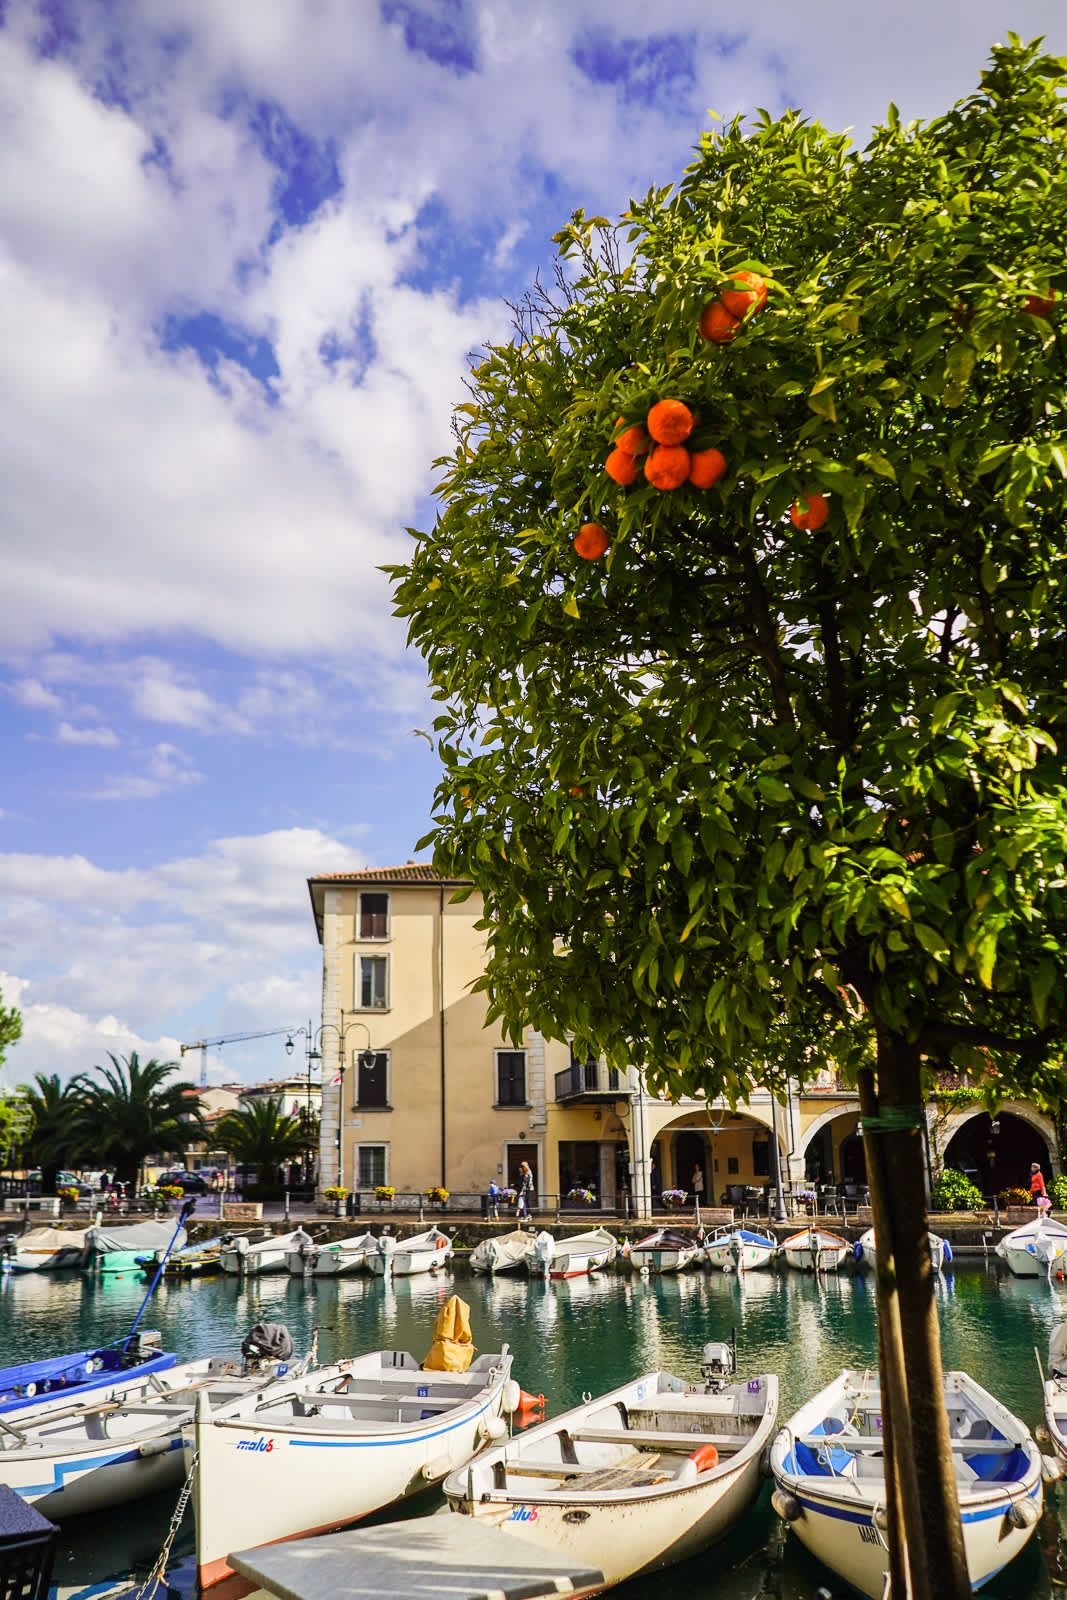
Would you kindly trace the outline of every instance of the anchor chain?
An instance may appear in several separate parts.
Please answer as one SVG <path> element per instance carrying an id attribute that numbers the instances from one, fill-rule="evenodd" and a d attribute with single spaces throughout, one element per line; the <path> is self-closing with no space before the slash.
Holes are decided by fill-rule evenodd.
<path id="1" fill-rule="evenodd" d="M 146 1596 L 151 1596 L 165 1577 L 166 1568 L 173 1543 L 184 1516 L 194 1485 L 199 1459 L 199 1450 L 194 1450 L 188 1474 L 180 1492 L 167 1534 L 159 1555 L 150 1573 L 136 1592 L 135 1600 L 146 1600 Z"/>

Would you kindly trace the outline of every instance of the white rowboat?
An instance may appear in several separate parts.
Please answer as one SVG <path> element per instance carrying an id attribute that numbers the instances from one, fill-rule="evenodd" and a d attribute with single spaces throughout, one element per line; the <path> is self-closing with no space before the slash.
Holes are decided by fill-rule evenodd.
<path id="1" fill-rule="evenodd" d="M 361 1271 L 366 1268 L 368 1255 L 377 1248 L 377 1237 L 369 1232 L 352 1238 L 318 1243 L 306 1234 L 298 1247 L 287 1253 L 287 1265 L 289 1273 L 296 1276 L 339 1276 Z"/>
<path id="2" fill-rule="evenodd" d="M 700 1258 L 701 1247 L 698 1241 L 667 1228 L 658 1230 L 647 1237 L 631 1245 L 628 1254 L 629 1264 L 636 1270 L 643 1270 L 653 1273 L 673 1272 L 682 1270 Z"/>
<path id="3" fill-rule="evenodd" d="M 756 1230 L 736 1227 L 720 1230 L 704 1239 L 704 1257 L 708 1264 L 727 1272 L 732 1271 L 743 1272 L 772 1264 L 778 1249 L 777 1239 Z"/>
<path id="4" fill-rule="evenodd" d="M 1059 1323 L 1051 1331 L 1049 1345 L 1049 1373 L 1046 1378 L 1043 1373 L 1043 1397 L 1045 1422 L 1050 1438 L 1061 1461 L 1067 1462 L 1067 1323 Z"/>
<path id="5" fill-rule="evenodd" d="M 876 1374 L 846 1371 L 791 1416 L 772 1444 L 770 1462 L 776 1488 L 771 1502 L 804 1545 L 831 1570 L 873 1600 L 882 1600 L 888 1559 L 886 1540 L 886 1494 L 879 1381 Z M 1024 1424 L 962 1371 L 944 1373 L 944 1391 L 968 1569 L 973 1587 L 978 1588 L 1016 1556 L 1035 1531 L 1043 1506 L 1042 1457 Z"/>
<path id="6" fill-rule="evenodd" d="M 778 1378 L 768 1374 L 708 1392 L 668 1373 L 655 1371 L 480 1453 L 467 1468 L 451 1473 L 443 1486 L 452 1509 L 581 1564 L 600 1569 L 605 1582 L 574 1590 L 575 1597 L 596 1594 L 633 1576 L 663 1569 L 700 1552 L 729 1532 L 755 1501 L 761 1486 L 760 1458 L 774 1431 L 778 1400 Z"/>
<path id="7" fill-rule="evenodd" d="M 525 1265 L 525 1259 L 531 1243 L 531 1234 L 522 1228 L 484 1240 L 472 1251 L 469 1258 L 469 1265 L 474 1272 L 493 1275 L 521 1271 Z"/>
<path id="8" fill-rule="evenodd" d="M 1067 1227 L 1056 1219 L 1039 1213 L 1034 1219 L 1006 1234 L 996 1245 L 995 1253 L 1003 1259 L 1014 1275 L 1024 1277 L 1051 1276 L 1056 1262 L 1067 1253 Z"/>
<path id="9" fill-rule="evenodd" d="M 317 1370 L 294 1384 L 279 1383 L 261 1397 L 251 1396 L 211 1414 L 202 1406 L 185 1435 L 188 1460 L 196 1448 L 199 1464 L 194 1486 L 197 1568 L 202 1589 L 229 1575 L 228 1552 L 332 1530 L 416 1494 L 465 1463 L 486 1440 L 505 1430 L 500 1417 L 512 1361 L 506 1346 L 500 1353 L 479 1356 L 464 1373 L 421 1370 L 413 1355 L 383 1350 Z"/>
<path id="10" fill-rule="evenodd" d="M 376 1239 L 376 1248 L 368 1252 L 366 1261 L 372 1273 L 381 1276 L 409 1276 L 437 1270 L 447 1262 L 452 1253 L 451 1240 L 436 1228 L 400 1240 L 386 1233 Z"/>
<path id="11" fill-rule="evenodd" d="M 287 1234 L 271 1236 L 254 1243 L 240 1235 L 222 1249 L 220 1261 L 222 1271 L 228 1275 L 249 1276 L 287 1271 L 287 1256 L 291 1250 L 300 1248 L 301 1241 L 309 1237 L 301 1228 Z"/>
<path id="12" fill-rule="evenodd" d="M 66 1230 L 50 1227 L 38 1227 L 17 1235 L 9 1235 L 2 1243 L 0 1254 L 0 1268 L 7 1271 L 20 1272 L 44 1270 L 67 1270 L 79 1267 L 82 1263 L 89 1229 L 77 1230 Z"/>
<path id="13" fill-rule="evenodd" d="M 527 1272 L 533 1277 L 560 1279 L 577 1276 L 594 1271 L 614 1260 L 618 1250 L 618 1243 L 614 1236 L 601 1227 L 557 1240 L 546 1230 L 538 1233 L 526 1256 Z"/>
<path id="14" fill-rule="evenodd" d="M 835 1270 L 852 1248 L 847 1240 L 822 1228 L 811 1226 L 789 1237 L 780 1244 L 779 1251 L 789 1265 L 799 1270 L 819 1272 Z"/>
<path id="15" fill-rule="evenodd" d="M 951 1264 L 953 1258 L 950 1243 L 942 1237 L 930 1231 L 928 1238 L 932 1266 L 934 1273 L 940 1273 L 944 1266 Z M 854 1246 L 854 1254 L 857 1264 L 862 1264 L 874 1270 L 876 1266 L 876 1246 L 874 1229 L 867 1229 Z"/>

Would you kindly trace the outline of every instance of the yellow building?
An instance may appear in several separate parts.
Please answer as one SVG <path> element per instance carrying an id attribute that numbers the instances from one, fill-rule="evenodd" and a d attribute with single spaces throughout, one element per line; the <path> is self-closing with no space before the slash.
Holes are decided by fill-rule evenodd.
<path id="1" fill-rule="evenodd" d="M 760 1091 L 738 1112 L 694 1098 L 673 1103 L 645 1091 L 637 1072 L 618 1073 L 530 1030 L 518 1048 L 486 1021 L 486 998 L 471 988 L 484 971 L 486 951 L 480 894 L 454 904 L 451 896 L 467 881 L 443 878 L 429 865 L 410 863 L 401 867 L 322 875 L 307 880 L 323 957 L 322 1027 L 316 1033 L 322 1056 L 320 1183 L 366 1192 L 384 1183 L 413 1196 L 440 1184 L 460 1202 L 476 1205 L 492 1181 L 515 1187 L 521 1161 L 531 1166 L 539 1206 L 553 1208 L 574 1189 L 589 1189 L 600 1207 L 644 1218 L 661 1191 L 674 1188 L 713 1204 L 765 1209 L 780 1176 L 785 1197 L 818 1186 L 842 1206 L 863 1199 L 865 1171 L 856 1094 L 827 1072 L 780 1104 Z M 977 1106 L 953 1108 L 946 1118 L 933 1104 L 927 1110 L 933 1170 L 957 1151 L 1002 1137 Z M 1000 1114 L 1012 1165 L 1039 1159 L 1052 1173 L 1056 1146 L 1053 1125 L 1028 1107 L 1012 1105 Z"/>

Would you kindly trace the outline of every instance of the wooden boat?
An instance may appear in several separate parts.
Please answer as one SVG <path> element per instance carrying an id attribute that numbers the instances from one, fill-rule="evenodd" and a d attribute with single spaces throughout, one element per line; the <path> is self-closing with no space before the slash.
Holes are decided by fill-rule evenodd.
<path id="1" fill-rule="evenodd" d="M 13 1272 L 76 1269 L 82 1265 L 89 1229 L 63 1229 L 51 1227 L 38 1227 L 17 1235 L 7 1235 L 0 1247 L 0 1269 Z"/>
<path id="2" fill-rule="evenodd" d="M 762 1483 L 760 1459 L 774 1432 L 778 1402 L 778 1379 L 769 1374 L 738 1383 L 709 1377 L 704 1387 L 656 1370 L 482 1452 L 445 1480 L 444 1490 L 452 1509 L 557 1553 L 579 1559 L 602 1572 L 604 1582 L 574 1590 L 575 1595 L 594 1595 L 635 1575 L 653 1573 L 699 1553 L 731 1531 L 758 1496 Z M 730 1345 L 707 1348 L 730 1354 Z"/>
<path id="3" fill-rule="evenodd" d="M 521 1271 L 525 1265 L 525 1258 L 532 1241 L 532 1235 L 527 1231 L 520 1228 L 483 1241 L 470 1253 L 469 1264 L 473 1272 L 492 1275 Z"/>
<path id="4" fill-rule="evenodd" d="M 778 1251 L 778 1242 L 774 1237 L 754 1229 L 733 1227 L 721 1229 L 704 1239 L 704 1259 L 710 1265 L 726 1271 L 743 1272 L 772 1264 Z"/>
<path id="5" fill-rule="evenodd" d="M 790 1418 L 771 1446 L 770 1464 L 776 1487 L 771 1503 L 808 1549 L 824 1564 L 872 1600 L 882 1600 L 887 1565 L 884 1467 L 879 1380 L 872 1372 L 845 1371 Z M 1043 1507 L 1042 1458 L 1026 1426 L 965 1372 L 945 1372 L 944 1391 L 968 1568 L 973 1587 L 978 1588 L 1008 1563 L 1033 1535 Z"/>
<path id="6" fill-rule="evenodd" d="M 135 1273 L 139 1271 L 139 1257 L 166 1250 L 170 1246 L 180 1249 L 187 1243 L 184 1226 L 176 1229 L 172 1221 L 149 1221 L 114 1227 L 108 1225 L 94 1226 L 87 1230 L 84 1264 L 86 1270 L 106 1274 Z"/>
<path id="7" fill-rule="evenodd" d="M 199 1404 L 193 1426 L 184 1430 L 188 1462 L 195 1448 L 199 1462 L 193 1490 L 198 1578 L 203 1589 L 229 1575 L 228 1552 L 339 1528 L 417 1493 L 466 1462 L 482 1444 L 505 1428 L 500 1418 L 512 1361 L 506 1346 L 498 1353 L 479 1356 L 465 1372 L 424 1371 L 410 1353 L 384 1350 L 318 1369 L 293 1383 L 276 1384 L 261 1398 L 253 1394 L 213 1412 Z"/>
<path id="8" fill-rule="evenodd" d="M 789 1265 L 797 1269 L 818 1272 L 835 1270 L 852 1248 L 847 1240 L 822 1228 L 813 1225 L 785 1239 L 779 1246 L 779 1254 L 783 1256 Z"/>
<path id="9" fill-rule="evenodd" d="M 626 1258 L 633 1269 L 657 1273 L 670 1272 L 682 1270 L 700 1258 L 701 1248 L 699 1241 L 669 1228 L 663 1228 L 630 1245 Z"/>
<path id="10" fill-rule="evenodd" d="M 1047 1377 L 1042 1371 L 1044 1415 L 1047 1430 L 1060 1460 L 1067 1463 L 1067 1323 L 1059 1323 L 1051 1330 L 1048 1355 L 1049 1371 Z"/>
<path id="11" fill-rule="evenodd" d="M 306 1233 L 299 1248 L 291 1249 L 287 1256 L 288 1271 L 293 1276 L 335 1276 L 351 1274 L 365 1269 L 369 1253 L 377 1248 L 377 1237 L 368 1232 L 362 1235 L 335 1241 L 314 1241 Z"/>
<path id="12" fill-rule="evenodd" d="M 535 1277 L 563 1279 L 594 1271 L 614 1260 L 618 1250 L 617 1239 L 605 1229 L 599 1228 L 558 1240 L 545 1230 L 538 1233 L 527 1253 L 526 1264 L 528 1273 Z"/>
<path id="13" fill-rule="evenodd" d="M 56 1399 L 64 1403 L 71 1397 L 91 1394 L 95 1400 L 138 1379 L 147 1387 L 152 1378 L 175 1365 L 176 1355 L 160 1350 L 158 1332 L 146 1333 L 129 1340 L 120 1340 L 111 1345 L 28 1362 L 0 1369 L 0 1413 L 36 1411 Z"/>
<path id="14" fill-rule="evenodd" d="M 1025 1277 L 1051 1276 L 1056 1262 L 1067 1253 L 1067 1226 L 1048 1215 L 1038 1213 L 1033 1219 L 1006 1234 L 995 1246 L 995 1253 L 1005 1261 L 1010 1271 L 1016 1276 Z"/>
<path id="15" fill-rule="evenodd" d="M 935 1273 L 939 1273 L 953 1261 L 951 1246 L 947 1240 L 930 1231 L 928 1237 L 932 1267 Z M 874 1231 L 871 1227 L 854 1243 L 853 1252 L 857 1264 L 867 1266 L 873 1270 L 876 1266 L 876 1247 Z"/>
<path id="16" fill-rule="evenodd" d="M 422 1233 L 400 1240 L 390 1234 L 384 1234 L 376 1240 L 376 1249 L 367 1253 L 367 1263 L 372 1273 L 381 1276 L 408 1276 L 437 1270 L 447 1262 L 452 1252 L 451 1240 L 438 1229 L 432 1228 Z"/>
<path id="17" fill-rule="evenodd" d="M 287 1268 L 287 1255 L 292 1248 L 299 1248 L 300 1240 L 309 1237 L 301 1228 L 282 1235 L 270 1235 L 252 1244 L 244 1234 L 237 1237 L 221 1251 L 220 1263 L 223 1273 L 245 1277 L 273 1272 L 285 1272 Z"/>
<path id="18" fill-rule="evenodd" d="M 89 1512 L 96 1512 L 179 1485 L 185 1473 L 181 1429 L 192 1421 L 196 1400 L 203 1395 L 210 1407 L 223 1405 L 297 1370 L 302 1373 L 310 1360 L 249 1362 L 213 1357 L 174 1366 L 158 1375 L 154 1386 L 102 1400 L 93 1394 L 75 1396 L 57 1406 L 15 1420 L 0 1432 L 0 1479 L 49 1518 L 60 1521 Z"/>

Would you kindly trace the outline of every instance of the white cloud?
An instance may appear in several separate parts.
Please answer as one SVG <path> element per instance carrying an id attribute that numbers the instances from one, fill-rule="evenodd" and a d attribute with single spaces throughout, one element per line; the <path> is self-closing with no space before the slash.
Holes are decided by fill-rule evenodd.
<path id="1" fill-rule="evenodd" d="M 84 857 L 0 853 L 0 961 L 9 975 L 0 978 L 0 994 L 23 1011 L 24 1036 L 8 1055 L 8 1074 L 24 1078 L 60 1059 L 81 1070 L 94 1049 L 176 1056 L 179 1038 L 193 1039 L 297 1025 L 317 1012 L 321 988 L 321 960 L 305 882 L 314 873 L 355 869 L 368 863 L 366 853 L 310 827 L 212 840 L 200 855 L 176 857 L 145 868 L 104 869 Z"/>
<path id="2" fill-rule="evenodd" d="M 117 734 L 111 729 L 106 727 L 96 728 L 75 727 L 65 721 L 61 721 L 57 729 L 56 738 L 61 743 L 109 748 L 115 748 L 120 742 Z"/>
<path id="3" fill-rule="evenodd" d="M 126 773 L 117 775 L 102 786 L 86 792 L 86 798 L 104 801 L 150 799 L 168 790 L 183 788 L 203 781 L 203 773 L 196 768 L 193 759 L 172 744 L 160 743 L 148 755 L 146 772 L 141 774 Z"/>
<path id="4" fill-rule="evenodd" d="M 10 685 L 10 693 L 17 702 L 28 709 L 58 712 L 63 709 L 63 699 L 35 678 L 25 678 Z"/>

